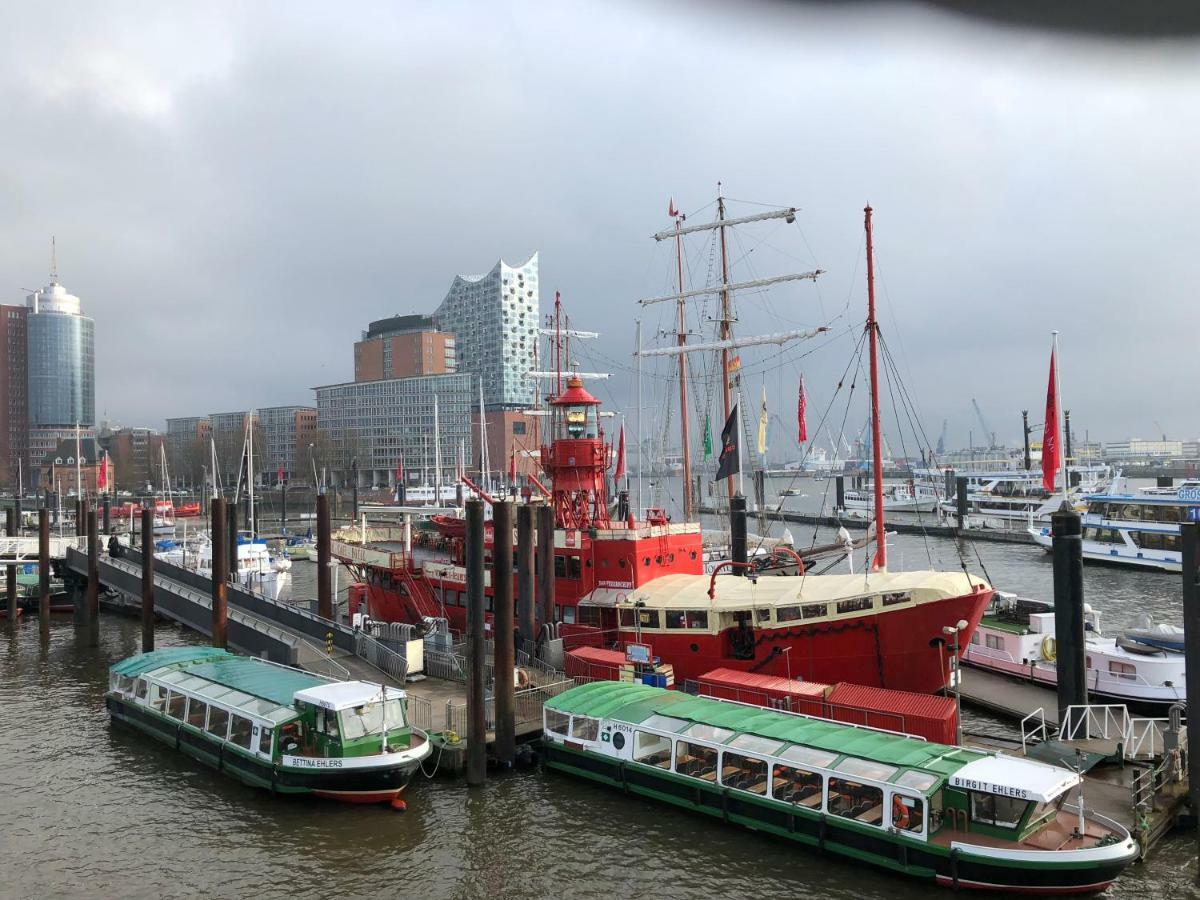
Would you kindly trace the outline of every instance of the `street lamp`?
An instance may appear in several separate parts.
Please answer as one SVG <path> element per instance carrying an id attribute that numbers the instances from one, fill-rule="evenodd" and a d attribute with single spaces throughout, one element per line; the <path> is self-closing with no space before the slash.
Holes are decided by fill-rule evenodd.
<path id="1" fill-rule="evenodd" d="M 951 655 L 950 660 L 950 684 L 954 692 L 956 720 L 956 744 L 962 746 L 961 700 L 960 689 L 961 675 L 958 652 L 960 648 L 959 643 L 959 634 L 969 626 L 967 620 L 959 620 L 954 626 L 944 626 L 942 630 L 949 640 L 948 649 Z"/>

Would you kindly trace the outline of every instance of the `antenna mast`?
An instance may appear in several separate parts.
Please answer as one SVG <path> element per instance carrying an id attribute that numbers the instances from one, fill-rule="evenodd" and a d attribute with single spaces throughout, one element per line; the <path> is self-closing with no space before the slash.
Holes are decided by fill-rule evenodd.
<path id="1" fill-rule="evenodd" d="M 691 521 L 693 517 L 692 477 L 689 434 L 689 424 L 687 394 L 687 360 L 686 355 L 682 350 L 679 354 L 679 378 L 681 442 L 683 473 L 683 503 L 684 521 Z M 675 243 L 679 297 L 677 303 L 677 346 L 684 347 L 687 341 L 683 272 L 680 228 L 684 217 L 676 214 L 675 221 Z"/>
<path id="2" fill-rule="evenodd" d="M 871 422 L 876 540 L 877 546 L 873 568 L 886 571 L 886 539 L 884 517 L 882 446 L 879 410 L 877 351 L 878 327 L 876 318 L 873 264 L 872 209 L 869 205 L 864 209 L 865 219 L 868 296 L 868 314 L 867 327 L 869 339 L 870 382 L 871 396 Z"/>
<path id="3" fill-rule="evenodd" d="M 56 251 L 56 237 L 52 235 L 52 248 L 51 271 L 51 283 L 57 283 L 58 279 L 58 275 Z"/>
<path id="4" fill-rule="evenodd" d="M 721 185 L 718 181 L 718 206 L 719 238 L 721 257 L 722 285 L 721 296 L 721 316 L 719 334 L 719 341 L 731 341 L 731 312 L 728 267 L 724 199 L 721 193 Z M 730 368 L 729 347 L 723 346 L 721 352 L 722 389 L 724 420 L 728 419 L 731 409 Z M 727 476 L 727 495 L 731 499 L 735 493 L 733 477 Z"/>

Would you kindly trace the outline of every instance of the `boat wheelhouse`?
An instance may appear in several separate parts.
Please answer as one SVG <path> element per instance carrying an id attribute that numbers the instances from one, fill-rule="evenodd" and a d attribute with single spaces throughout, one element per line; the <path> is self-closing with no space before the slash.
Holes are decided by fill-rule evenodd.
<path id="1" fill-rule="evenodd" d="M 1106 637 L 1101 634 L 1098 614 L 1089 606 L 1085 608 L 1086 640 L 1086 686 L 1089 693 L 1106 699 L 1163 707 L 1186 701 L 1184 653 L 1152 644 L 1155 635 L 1173 635 L 1172 631 L 1158 632 L 1147 631 L 1144 637 Z M 963 661 L 970 665 L 1054 687 L 1057 683 L 1054 605 L 1049 602 L 1024 598 L 997 591 L 963 653 Z"/>
<path id="2" fill-rule="evenodd" d="M 1101 494 L 1088 497 L 1088 507 L 1083 516 L 1082 554 L 1083 560 L 1180 573 L 1182 565 L 1180 523 L 1200 522 L 1200 488 L 1183 486 L 1172 495 L 1142 493 L 1138 494 Z M 1050 527 L 1028 529 L 1035 543 L 1049 551 L 1052 547 Z"/>
<path id="3" fill-rule="evenodd" d="M 307 794 L 350 802 L 402 804 L 400 794 L 431 748 L 426 734 L 408 724 L 405 691 L 360 681 L 339 682 L 252 657 L 241 657 L 213 647 L 168 648 L 134 656 L 111 667 L 106 703 L 110 716 L 250 785 L 285 794 Z"/>
<path id="4" fill-rule="evenodd" d="M 1103 891 L 1139 855 L 1138 846 L 1121 825 L 1066 803 L 1082 784 L 1078 773 L 1036 761 L 932 743 L 902 735 L 633 684 L 598 682 L 571 689 L 545 704 L 543 754 L 549 767 L 846 857 L 951 887 L 1048 893 Z"/>

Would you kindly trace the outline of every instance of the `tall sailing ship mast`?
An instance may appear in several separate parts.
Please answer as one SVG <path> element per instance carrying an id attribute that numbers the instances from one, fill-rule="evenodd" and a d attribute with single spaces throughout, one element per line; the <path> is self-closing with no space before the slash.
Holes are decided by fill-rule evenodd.
<path id="1" fill-rule="evenodd" d="M 695 500 L 693 496 L 687 389 L 688 385 L 687 358 L 688 353 L 719 353 L 722 388 L 722 421 L 727 420 L 733 409 L 730 351 L 744 347 L 768 344 L 782 345 L 791 341 L 812 337 L 828 329 L 823 327 L 736 338 L 733 333 L 733 297 L 735 292 L 803 280 L 815 281 L 824 271 L 820 269 L 734 283 L 730 281 L 727 229 L 754 223 L 782 219 L 789 225 L 796 221 L 797 207 L 789 207 L 742 217 L 727 218 L 725 200 L 718 183 L 717 218 L 709 223 L 685 225 L 686 216 L 676 210 L 672 201 L 668 211 L 674 220 L 673 228 L 656 233 L 653 237 L 657 241 L 674 239 L 677 289 L 674 294 L 639 300 L 642 307 L 672 301 L 677 304 L 676 345 L 637 351 L 640 357 L 677 356 L 680 406 L 680 434 L 682 447 L 684 520 L 691 521 L 695 514 Z M 720 248 L 721 280 L 720 285 L 688 290 L 684 284 L 682 239 L 684 235 L 716 230 Z M 720 311 L 716 341 L 688 345 L 686 303 L 690 298 L 720 295 Z M 731 476 L 726 479 L 726 494 L 729 499 L 735 495 L 734 480 Z"/>

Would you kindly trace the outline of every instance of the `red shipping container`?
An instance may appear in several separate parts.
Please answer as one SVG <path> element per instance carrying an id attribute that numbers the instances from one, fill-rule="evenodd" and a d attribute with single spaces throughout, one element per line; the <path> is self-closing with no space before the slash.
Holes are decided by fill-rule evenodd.
<path id="1" fill-rule="evenodd" d="M 948 697 L 901 691 L 844 683 L 834 685 L 828 696 L 829 715 L 834 720 L 916 735 L 938 743 L 954 745 L 956 737 L 956 716 L 954 699 Z"/>
<path id="2" fill-rule="evenodd" d="M 751 673 L 721 667 L 698 677 L 700 695 L 736 701 L 808 715 L 821 716 L 827 685 L 819 683 Z"/>
<path id="3" fill-rule="evenodd" d="M 574 649 L 566 653 L 564 664 L 566 675 L 573 677 L 584 677 L 602 680 L 619 680 L 620 667 L 626 662 L 625 654 L 619 651 L 587 646 Z"/>

